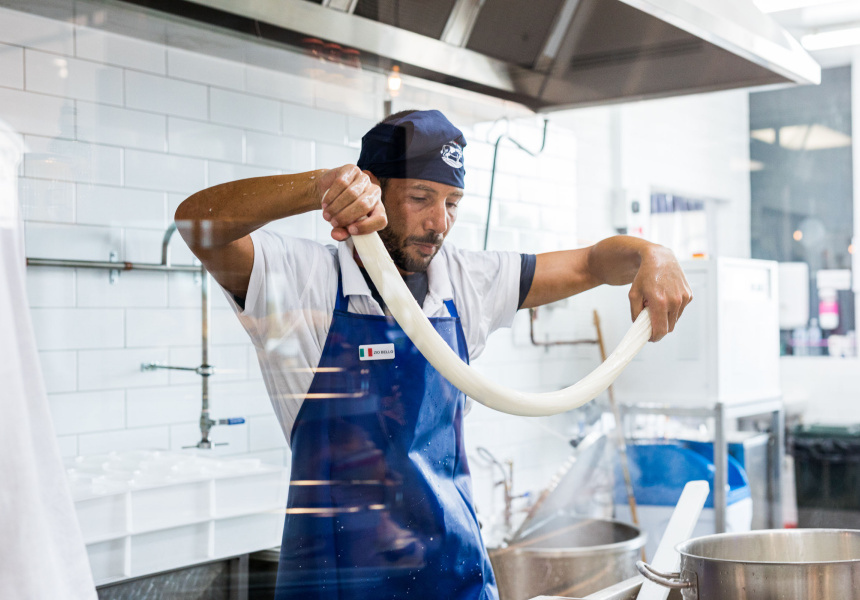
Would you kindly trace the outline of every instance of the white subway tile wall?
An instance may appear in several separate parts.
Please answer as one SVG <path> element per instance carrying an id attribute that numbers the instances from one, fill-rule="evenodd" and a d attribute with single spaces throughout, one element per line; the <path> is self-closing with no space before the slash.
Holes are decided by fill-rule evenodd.
<path id="1" fill-rule="evenodd" d="M 0 113 L 6 125 L 16 132 L 23 134 L 34 134 L 72 139 L 75 135 L 74 128 L 74 102 L 71 100 L 31 93 L 0 87 Z"/>
<path id="2" fill-rule="evenodd" d="M 73 183 L 57 180 L 35 179 L 22 179 L 19 188 L 19 200 L 23 218 L 29 221 L 42 221 L 58 223 L 75 223 L 75 187 Z"/>
<path id="3" fill-rule="evenodd" d="M 99 101 L 105 104 L 121 105 L 123 100 L 123 73 L 121 69 L 93 62 L 27 49 L 25 53 L 25 88 L 29 91 L 84 100 Z"/>
<path id="4" fill-rule="evenodd" d="M 151 113 L 80 101 L 77 105 L 77 139 L 84 141 L 95 142 L 112 145 L 158 151 L 164 151 L 167 137 L 167 120 L 165 116 Z"/>
<path id="5" fill-rule="evenodd" d="M 219 58 L 196 53 L 176 48 L 167 48 L 167 73 L 171 78 L 188 80 L 215 86 L 244 90 L 245 86 L 245 73 L 243 64 Z"/>
<path id="6" fill-rule="evenodd" d="M 39 136 L 25 135 L 24 139 L 27 147 L 27 152 L 24 157 L 24 176 L 29 177 L 57 180 L 114 185 L 122 185 L 122 148 Z"/>
<path id="7" fill-rule="evenodd" d="M 243 162 L 243 130 L 199 121 L 194 121 L 171 116 L 168 120 L 168 146 L 171 153 L 236 162 Z"/>
<path id="8" fill-rule="evenodd" d="M 6 87 L 22 89 L 24 85 L 24 71 L 23 48 L 18 47 L 6 44 L 0 44 L 0 85 Z"/>
<path id="9" fill-rule="evenodd" d="M 383 116 L 385 76 L 370 72 L 348 72 L 288 51 L 224 36 L 224 50 L 249 58 L 267 58 L 278 70 L 0 8 L 0 120 L 23 136 L 27 147 L 19 189 L 26 225 L 26 252 L 29 257 L 107 260 L 160 263 L 162 236 L 180 201 L 198 189 L 236 179 L 330 167 L 357 160 L 362 134 Z M 196 367 L 200 362 L 200 280 L 192 274 L 125 271 L 112 282 L 108 271 L 29 267 L 28 288 L 36 337 L 62 454 L 69 455 L 144 448 L 182 449 L 199 441 L 200 378 L 195 373 L 141 370 L 143 363 Z M 608 108 L 584 111 L 560 124 L 553 118 L 544 153 L 536 159 L 503 141 L 495 183 L 489 248 L 540 251 L 574 247 L 583 239 L 594 241 L 613 233 L 607 201 L 612 185 Z M 254 350 L 219 289 L 213 285 L 209 360 L 217 368 L 209 389 L 213 418 L 245 417 L 246 424 L 213 428 L 214 453 L 289 464 L 290 454 L 267 397 Z M 393 108 L 439 108 L 467 135 L 468 193 L 449 241 L 476 250 L 483 245 L 494 145 L 503 132 L 535 151 L 542 143 L 543 121 L 517 105 L 404 77 L 404 87 Z M 571 417 L 526 420 L 499 414 L 475 404 L 466 422 L 466 449 L 472 463 L 476 501 L 483 519 L 502 507 L 493 467 L 478 458 L 474 448 L 485 445 L 501 460 L 514 460 L 516 493 L 540 489 L 570 452 L 565 433 Z M 570 384 L 596 366 L 596 351 L 566 348 L 538 349 L 528 343 L 528 314 L 518 314 L 512 329 L 495 334 L 475 368 L 514 388 L 548 390 Z M 746 124 L 724 116 L 717 128 L 699 123 L 710 111 L 734 111 L 738 102 L 724 99 L 689 111 L 673 140 L 682 145 L 694 125 L 703 139 L 738 125 L 741 140 Z M 271 224 L 271 229 L 331 244 L 330 229 L 317 212 Z M 694 155 L 684 157 L 685 183 L 694 192 L 703 172 Z M 678 102 L 659 119 L 649 112 L 640 116 L 672 129 L 687 105 Z M 177 235 L 170 245 L 173 264 L 195 264 L 193 256 Z M 644 177 L 654 160 L 635 165 L 635 177 Z M 651 131 L 630 129 L 632 139 L 643 140 Z M 141 28 L 159 18 L 140 12 Z M 222 35 L 208 29 L 203 37 L 210 40 Z M 669 182 L 675 169 L 660 173 Z"/>
<path id="10" fill-rule="evenodd" d="M 130 187 L 108 186 L 79 183 L 76 187 L 77 207 L 76 222 L 80 224 L 103 225 L 115 227 L 135 227 L 153 229 L 163 229 L 172 218 L 167 215 L 164 191 L 141 190 Z"/>
<path id="11" fill-rule="evenodd" d="M 161 74 L 166 74 L 166 48 L 130 37 L 84 27 L 78 27 L 75 32 L 76 56 L 96 62 L 124 67 Z"/>
<path id="12" fill-rule="evenodd" d="M 193 83 L 126 70 L 125 75 L 125 92 L 126 106 L 157 113 L 204 120 L 208 118 L 208 91 L 206 86 Z"/>
<path id="13" fill-rule="evenodd" d="M 233 91 L 210 88 L 210 119 L 214 122 L 268 132 L 277 133 L 281 132 L 281 107 L 278 101 Z"/>

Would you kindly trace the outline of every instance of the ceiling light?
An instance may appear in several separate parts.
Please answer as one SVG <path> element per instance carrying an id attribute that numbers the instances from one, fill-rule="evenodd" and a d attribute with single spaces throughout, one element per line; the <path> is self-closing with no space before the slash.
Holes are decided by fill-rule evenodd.
<path id="1" fill-rule="evenodd" d="M 773 128 L 768 128 L 766 129 L 760 129 L 751 131 L 750 134 L 752 138 L 765 143 L 771 144 L 775 143 L 776 139 L 776 130 Z"/>
<path id="2" fill-rule="evenodd" d="M 834 30 L 805 35 L 801 38 L 801 42 L 804 48 L 810 51 L 821 50 L 851 46 L 860 44 L 860 27 L 853 27 L 853 28 Z"/>
<path id="3" fill-rule="evenodd" d="M 832 3 L 842 0 L 754 0 L 756 5 L 762 12 L 767 13 L 798 9 Z"/>
<path id="4" fill-rule="evenodd" d="M 822 125 L 815 124 L 811 125 L 793 125 L 780 128 L 779 134 L 780 146 L 792 150 L 816 150 L 831 149 L 851 146 L 852 140 L 850 136 Z"/>
<path id="5" fill-rule="evenodd" d="M 387 80 L 388 91 L 393 98 L 398 95 L 402 86 L 402 80 L 400 74 L 400 70 L 399 66 L 392 66 L 392 70 Z"/>

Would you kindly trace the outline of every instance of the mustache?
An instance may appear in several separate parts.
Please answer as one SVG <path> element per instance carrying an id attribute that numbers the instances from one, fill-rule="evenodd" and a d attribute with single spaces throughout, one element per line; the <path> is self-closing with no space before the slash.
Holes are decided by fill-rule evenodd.
<path id="1" fill-rule="evenodd" d="M 444 240 L 444 236 L 440 234 L 435 234 L 431 233 L 424 236 L 410 236 L 406 238 L 405 245 L 414 244 L 430 244 L 440 246 Z"/>

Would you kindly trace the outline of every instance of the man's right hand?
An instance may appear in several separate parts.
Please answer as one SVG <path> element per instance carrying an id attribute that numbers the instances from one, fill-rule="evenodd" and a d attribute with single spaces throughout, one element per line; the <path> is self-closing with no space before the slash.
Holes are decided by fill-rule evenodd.
<path id="1" fill-rule="evenodd" d="M 332 225 L 331 237 L 338 241 L 343 241 L 351 235 L 364 235 L 383 229 L 387 224 L 387 217 L 381 201 L 381 190 L 368 173 L 361 171 L 356 165 L 346 165 L 324 172 L 318 180 L 317 186 L 324 218 Z"/>

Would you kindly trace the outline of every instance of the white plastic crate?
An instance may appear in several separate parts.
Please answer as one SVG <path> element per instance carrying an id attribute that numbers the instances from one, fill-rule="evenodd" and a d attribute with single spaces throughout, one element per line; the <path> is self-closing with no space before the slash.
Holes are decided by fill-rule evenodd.
<path id="1" fill-rule="evenodd" d="M 264 465 L 257 459 L 228 460 L 205 457 L 198 454 L 155 451 L 130 451 L 74 458 L 67 461 L 67 472 L 84 540 L 86 544 L 96 585 L 273 547 L 280 544 L 288 484 L 287 469 Z"/>

